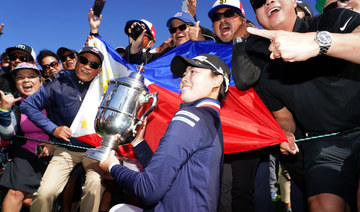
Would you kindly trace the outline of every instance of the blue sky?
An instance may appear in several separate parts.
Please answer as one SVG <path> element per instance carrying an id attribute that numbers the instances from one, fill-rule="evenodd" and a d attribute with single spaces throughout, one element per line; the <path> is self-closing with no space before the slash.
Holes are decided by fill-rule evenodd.
<path id="1" fill-rule="evenodd" d="M 49 49 L 55 52 L 59 47 L 63 46 L 77 50 L 81 49 L 89 33 L 89 27 L 87 17 L 88 12 L 93 4 L 93 0 L 28 0 L 5 0 L 1 2 L 0 11 L 0 22 L 5 24 L 2 37 L 0 37 L 0 52 L 4 52 L 6 48 L 20 44 L 26 44 L 34 48 L 36 53 L 43 49 Z M 121 46 L 125 47 L 128 43 L 128 38 L 124 32 L 124 28 L 126 21 L 134 19 L 145 19 L 153 23 L 156 31 L 156 42 L 154 47 L 158 46 L 167 39 L 170 35 L 166 27 L 166 21 L 176 13 L 181 10 L 181 0 L 106 0 L 106 4 L 103 13 L 103 19 L 99 30 L 102 38 L 114 47 Z M 197 17 L 200 21 L 200 25 L 212 29 L 212 25 L 210 20 L 207 15 L 215 0 L 198 0 L 197 5 Z M 243 0 L 242 3 L 245 10 L 246 18 L 256 23 L 256 18 L 248 0 Z M 318 13 L 315 9 L 315 0 L 307 0 L 316 15 Z"/>

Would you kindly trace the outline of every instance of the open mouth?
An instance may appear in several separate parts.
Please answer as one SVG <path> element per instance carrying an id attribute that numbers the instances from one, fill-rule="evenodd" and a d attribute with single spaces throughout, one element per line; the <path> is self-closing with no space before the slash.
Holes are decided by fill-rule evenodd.
<path id="1" fill-rule="evenodd" d="M 220 26 L 220 30 L 222 34 L 225 34 L 229 32 L 230 30 L 230 26 L 228 24 L 224 24 Z"/>
<path id="2" fill-rule="evenodd" d="M 24 85 L 23 88 L 24 91 L 27 92 L 31 92 L 33 87 L 32 85 Z"/>
<path id="3" fill-rule="evenodd" d="M 180 39 L 184 38 L 184 35 L 180 34 L 175 38 Z"/>
<path id="4" fill-rule="evenodd" d="M 269 9 L 268 15 L 269 17 L 273 15 L 278 13 L 280 10 L 280 8 L 279 7 L 276 7 L 272 8 L 270 11 Z"/>

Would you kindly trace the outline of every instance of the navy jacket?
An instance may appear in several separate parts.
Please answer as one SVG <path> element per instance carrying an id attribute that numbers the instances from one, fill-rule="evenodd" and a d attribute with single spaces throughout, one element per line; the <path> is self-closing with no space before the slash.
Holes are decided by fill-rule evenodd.
<path id="1" fill-rule="evenodd" d="M 20 108 L 21 112 L 27 115 L 31 121 L 51 136 L 56 127 L 64 125 L 70 127 L 78 111 L 87 92 L 91 82 L 83 82 L 78 79 L 74 71 L 64 70 L 60 72 L 60 77 L 42 86 L 39 91 L 30 96 L 21 104 Z M 94 147 L 71 137 L 70 144 L 89 148 Z M 41 113 L 43 108 L 48 108 L 48 110 L 51 120 Z M 78 148 L 67 147 L 69 149 L 73 151 L 86 151 Z M 61 139 L 57 139 L 57 142 L 69 143 Z"/>
<path id="2" fill-rule="evenodd" d="M 203 105 L 209 103 L 221 106 L 216 100 L 206 98 L 190 103 L 185 103 L 180 106 L 180 110 L 176 113 L 171 121 L 165 134 L 160 141 L 158 148 L 147 165 L 144 172 L 136 172 L 120 165 L 113 166 L 110 171 L 112 175 L 120 185 L 139 199 L 148 207 L 147 211 L 216 211 L 220 188 L 220 176 L 223 159 L 223 137 L 219 114 L 219 110 L 208 106 Z M 137 155 L 142 162 L 142 155 Z"/>

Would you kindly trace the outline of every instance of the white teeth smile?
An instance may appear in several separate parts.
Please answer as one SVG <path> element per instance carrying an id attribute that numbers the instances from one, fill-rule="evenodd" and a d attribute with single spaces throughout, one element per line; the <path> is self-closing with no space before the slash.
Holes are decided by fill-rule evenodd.
<path id="1" fill-rule="evenodd" d="M 275 10 L 279 11 L 281 9 L 279 7 L 275 7 L 273 8 L 268 12 L 268 16 L 271 16 L 272 12 L 277 11 Z"/>
<path id="2" fill-rule="evenodd" d="M 26 92 L 30 92 L 32 88 L 32 86 L 30 85 L 26 85 L 28 86 L 23 86 L 23 90 Z"/>
<path id="3" fill-rule="evenodd" d="M 186 90 L 192 88 L 189 86 L 183 86 L 182 90 Z"/>
<path id="4" fill-rule="evenodd" d="M 91 73 L 84 70 L 82 70 L 83 73 L 88 75 L 89 74 Z"/>

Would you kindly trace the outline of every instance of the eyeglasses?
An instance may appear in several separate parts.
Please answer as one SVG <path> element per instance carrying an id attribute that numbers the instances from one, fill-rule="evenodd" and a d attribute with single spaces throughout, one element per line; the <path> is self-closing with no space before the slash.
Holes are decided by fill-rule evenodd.
<path id="1" fill-rule="evenodd" d="M 252 6 L 253 6 L 254 9 L 258 9 L 262 7 L 262 6 L 266 4 L 266 0 L 252 0 L 250 1 Z"/>
<path id="2" fill-rule="evenodd" d="M 22 56 L 10 55 L 9 58 L 11 61 L 16 61 L 14 60 L 18 59 L 22 62 L 26 62 L 33 61 L 33 60 L 26 56 Z"/>
<path id="3" fill-rule="evenodd" d="M 41 66 L 43 70 L 47 70 L 51 67 L 55 68 L 56 67 L 57 67 L 59 63 L 56 61 L 54 61 L 49 64 Z"/>
<path id="4" fill-rule="evenodd" d="M 76 54 L 74 53 L 70 53 L 72 54 L 65 55 L 60 58 L 62 62 L 66 61 L 69 56 L 70 59 L 74 59 L 76 56 Z"/>
<path id="5" fill-rule="evenodd" d="M 235 16 L 236 12 L 236 11 L 229 9 L 223 12 L 224 13 L 219 13 L 219 12 L 214 14 L 211 18 L 211 21 L 214 22 L 218 21 L 220 20 L 222 16 L 226 18 L 230 18 Z"/>
<path id="6" fill-rule="evenodd" d="M 81 56 L 79 56 L 79 62 L 84 65 L 88 64 L 89 63 L 91 64 L 89 65 L 92 69 L 96 69 L 100 67 L 101 65 L 98 63 L 90 60 L 85 57 Z"/>
<path id="7" fill-rule="evenodd" d="M 186 30 L 188 24 L 183 24 L 181 25 L 177 26 L 179 27 L 171 27 L 170 26 L 169 31 L 171 34 L 176 33 L 176 32 L 178 28 L 181 32 L 182 31 Z"/>

